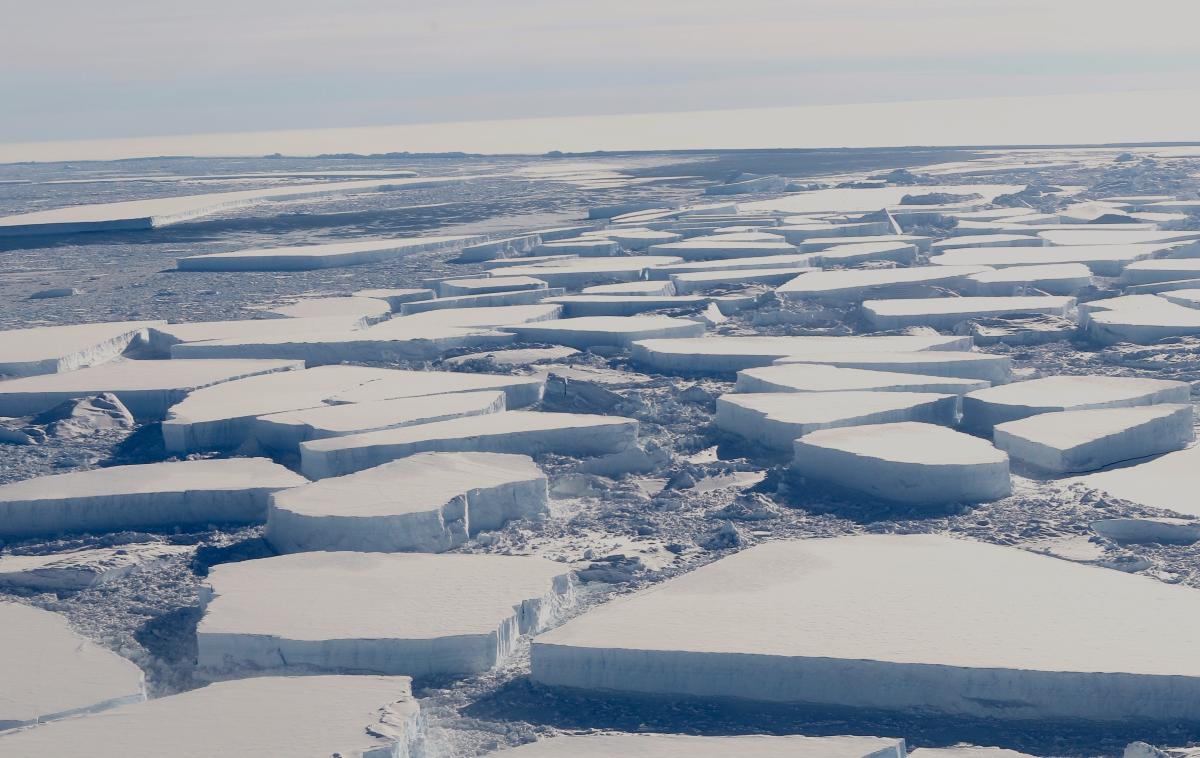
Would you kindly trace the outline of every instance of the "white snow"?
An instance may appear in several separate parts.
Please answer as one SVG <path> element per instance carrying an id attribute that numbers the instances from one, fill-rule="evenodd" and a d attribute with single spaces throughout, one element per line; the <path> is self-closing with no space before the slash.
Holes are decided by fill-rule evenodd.
<path id="1" fill-rule="evenodd" d="M 790 265 L 782 267 L 722 270 L 672 274 L 670 278 L 678 292 L 686 294 L 724 288 L 737 287 L 753 284 L 780 285 L 792 280 L 809 267 L 798 268 Z"/>
<path id="2" fill-rule="evenodd" d="M 478 262 L 496 259 L 501 259 L 529 254 L 542 240 L 541 234 L 534 233 L 493 239 L 465 246 L 458 257 L 459 262 Z"/>
<path id="3" fill-rule="evenodd" d="M 458 235 L 454 236 L 432 236 L 386 239 L 370 239 L 323 244 L 248 249 L 183 257 L 176 261 L 176 269 L 182 271 L 294 271 L 315 270 L 372 263 L 426 252 L 458 250 L 479 237 Z"/>
<path id="4" fill-rule="evenodd" d="M 699 295 L 566 295 L 548 298 L 544 302 L 563 306 L 564 315 L 572 319 L 587 317 L 628 317 L 656 310 L 682 308 L 696 309 L 710 302 L 712 298 Z"/>
<path id="5" fill-rule="evenodd" d="M 1087 245 L 1099 245 L 1160 244 L 1200 240 L 1200 231 L 1154 231 L 1130 230 L 1119 228 L 1114 228 L 1050 230 L 1039 232 L 1039 236 L 1051 245 L 1062 246 Z"/>
<path id="6" fill-rule="evenodd" d="M 970 338 L 942 336 L 828 337 L 816 336 L 710 336 L 702 338 L 644 340 L 633 344 L 632 355 L 634 362 L 661 372 L 713 373 L 730 374 L 742 369 L 770 365 L 777 359 L 817 353 L 852 352 L 856 353 L 922 351 L 965 351 L 971 347 Z"/>
<path id="7" fill-rule="evenodd" d="M 33 589 L 44 592 L 76 591 L 112 582 L 191 552 L 192 548 L 185 545 L 171 545 L 158 542 L 147 542 L 111 547 L 90 548 L 57 553 L 30 555 L 0 555 L 0 586 Z"/>
<path id="8" fill-rule="evenodd" d="M 1092 530 L 1102 537 L 1121 543 L 1143 544 L 1148 543 L 1181 544 L 1190 544 L 1200 541 L 1200 523 L 1195 520 L 1165 517 L 1119 517 L 1094 521 L 1091 525 Z"/>
<path id="9" fill-rule="evenodd" d="M 769 228 L 768 232 L 782 236 L 789 244 L 798 245 L 811 238 L 822 238 L 842 236 L 848 237 L 861 236 L 877 236 L 893 231 L 888 221 L 850 222 L 829 223 L 825 222 L 811 222 L 804 218 L 784 218 L 785 224 Z"/>
<path id="10" fill-rule="evenodd" d="M 683 260 L 677 256 L 655 255 L 586 259 L 570 259 L 537 264 L 506 267 L 502 272 L 507 276 L 529 276 L 545 281 L 548 286 L 576 289 L 595 283 L 636 281 L 644 279 L 646 270 L 657 266 L 679 263 Z"/>
<path id="11" fill-rule="evenodd" d="M 572 254 L 584 257 L 602 257 L 615 256 L 620 250 L 620 244 L 614 240 L 591 237 L 572 238 L 545 242 L 535 247 L 532 252 L 539 256 L 545 255 Z"/>
<path id="12" fill-rule="evenodd" d="M 747 735 L 741 736 L 695 736 L 668 734 L 640 734 L 623 734 L 564 735 L 527 744 L 496 754 L 496 758 L 727 758 L 734 756 L 741 758 L 905 758 L 904 740 L 869 737 L 824 737 Z"/>
<path id="13" fill-rule="evenodd" d="M 732 697 L 901 711 L 941 712 L 987 718 L 1149 722 L 1200 719 L 1200 664 L 1193 653 L 1200 642 L 1200 598 L 1193 589 L 1004 547 L 932 535 L 872 535 L 765 543 L 595 609 L 533 640 L 532 679 L 544 685 L 701 697 Z"/>
<path id="14" fill-rule="evenodd" d="M 989 747 L 961 746 L 947 748 L 923 748 L 915 750 L 908 754 L 909 758 L 1034 758 L 1034 756 L 1005 749 Z"/>
<path id="15" fill-rule="evenodd" d="M 877 297 L 909 297 L 929 294 L 929 287 L 954 288 L 963 286 L 970 275 L 981 273 L 989 269 L 985 266 L 958 266 L 820 271 L 805 273 L 776 289 L 776 296 L 786 301 L 814 300 L 839 303 L 853 303 Z"/>
<path id="16" fill-rule="evenodd" d="M 0 376 L 31 376 L 65 372 L 104 363 L 121 354 L 133 342 L 144 337 L 148 327 L 160 325 L 161 321 L 130 321 L 126 322 L 92 323 L 63 326 L 48 326 L 0 331 Z"/>
<path id="17" fill-rule="evenodd" d="M 997 425 L 994 430 L 994 443 L 1014 458 L 1041 470 L 1056 474 L 1095 470 L 1112 464 L 1184 448 L 1194 440 L 1192 406 L 1188 404 L 1164 404 L 1123 408 L 1109 408 L 1045 413 Z"/>
<path id="18" fill-rule="evenodd" d="M 50 612 L 10 602 L 0 602 L 0 679 L 3 694 L 0 698 L 0 731 L 140 701 L 145 698 L 142 672 L 131 662 L 86 640 L 72 631 L 64 617 Z M 15 752 L 0 753 L 25 758 L 35 754 Z"/>
<path id="19" fill-rule="evenodd" d="M 67 757 L 108 758 L 254 758 L 279 757 L 416 758 L 421 726 L 418 701 L 412 696 L 408 677 L 366 676 L 312 676 L 304 677 L 266 677 L 210 684 L 198 689 L 108 711 L 101 716 L 72 719 L 0 736 L 0 755 L 4 758 Z"/>
<path id="20" fill-rule="evenodd" d="M 1027 313 L 1067 316 L 1075 305 L 1075 297 L 1051 296 L 969 297 L 942 297 L 884 300 L 867 300 L 862 303 L 862 312 L 867 321 L 878 330 L 897 329 L 913 326 L 926 326 L 938 329 L 951 329 L 957 324 L 970 319 Z"/>
<path id="21" fill-rule="evenodd" d="M 305 297 L 288 304 L 270 308 L 265 311 L 289 318 L 318 318 L 342 316 L 362 318 L 369 322 L 385 318 L 392 310 L 390 303 L 382 299 L 353 296 L 348 297 Z"/>
<path id="22" fill-rule="evenodd" d="M 422 288 L 379 288 L 377 289 L 365 289 L 352 293 L 356 297 L 362 297 L 383 300 L 388 303 L 392 311 L 399 311 L 403 304 L 430 300 L 434 298 L 435 294 L 432 289 Z"/>
<path id="23" fill-rule="evenodd" d="M 985 247 L 989 248 L 1006 247 L 1040 247 L 1044 245 L 1044 241 L 1036 236 L 1021 234 L 984 234 L 982 235 L 973 235 L 949 237 L 932 243 L 931 248 L 933 252 L 944 252 L 951 249 L 974 248 Z"/>
<path id="24" fill-rule="evenodd" d="M 584 287 L 581 291 L 581 295 L 632 296 L 670 296 L 676 294 L 674 287 L 669 281 L 644 281 L 640 282 L 617 283 Z"/>
<path id="25" fill-rule="evenodd" d="M 422 453 L 346 476 L 333 478 L 278 493 L 272 498 L 264 537 L 277 552 L 324 551 L 391 552 L 409 551 L 442 552 L 456 547 L 481 531 L 497 530 L 512 519 L 531 518 L 548 511 L 547 479 L 528 456 L 487 453 Z"/>
<path id="26" fill-rule="evenodd" d="M 162 426 L 163 436 L 168 450 L 180 452 L 202 450 L 234 448 L 251 437 L 255 417 L 277 413 L 321 407 L 329 403 L 350 403 L 483 390 L 503 390 L 507 397 L 506 407 L 514 408 L 532 404 L 541 398 L 543 380 L 531 377 L 445 372 L 406 371 L 352 366 L 326 366 L 318 368 L 253 377 L 199 390 L 172 408 Z"/>
<path id="27" fill-rule="evenodd" d="M 1151 461 L 1132 466 L 1091 474 L 1071 480 L 1102 491 L 1114 497 L 1130 501 L 1152 508 L 1170 511 L 1194 517 L 1200 517 L 1200 504 L 1195 491 L 1196 472 L 1200 466 L 1200 447 L 1194 447 L 1166 454 Z"/>
<path id="28" fill-rule="evenodd" d="M 1122 271 L 1119 283 L 1127 285 L 1135 285 L 1187 279 L 1200 278 L 1200 259 L 1192 258 L 1177 258 L 1156 260 L 1142 260 L 1131 263 Z"/>
<path id="29" fill-rule="evenodd" d="M 1078 376 L 1052 376 L 998 386 L 969 393 L 962 398 L 963 427 L 985 434 L 998 424 L 1050 412 L 1107 408 L 1121 408 L 1168 403 L 1189 403 L 1191 386 L 1183 382 L 1143 378 L 1082 375 Z"/>
<path id="30" fill-rule="evenodd" d="M 163 417 L 169 408 L 195 390 L 242 378 L 304 368 L 302 362 L 281 360 L 118 360 L 66 373 L 22 378 L 0 382 L 0 416 L 27 416 L 45 411 L 68 399 L 110 392 L 116 395 L 135 417 L 143 419 L 158 419 Z"/>
<path id="31" fill-rule="evenodd" d="M 464 296 L 515 291 L 545 289 L 546 283 L 535 278 L 524 276 L 495 276 L 493 277 L 472 277 L 448 280 L 440 283 L 438 288 L 442 297 Z"/>
<path id="32" fill-rule="evenodd" d="M 212 341 L 235 338 L 246 340 L 293 335 L 300 336 L 310 334 L 355 330 L 367 327 L 367 319 L 360 315 L 316 318 L 273 318 L 203 322 L 191 322 L 155 325 L 149 329 L 150 349 L 159 357 L 172 357 L 172 347 L 178 344 Z"/>
<path id="33" fill-rule="evenodd" d="M 810 252 L 805 254 L 774 255 L 746 258 L 733 258 L 672 264 L 660 266 L 650 269 L 646 273 L 650 280 L 668 280 L 675 274 L 701 273 L 717 271 L 734 271 L 752 269 L 779 269 L 793 267 L 799 272 L 810 268 L 816 256 Z"/>
<path id="34" fill-rule="evenodd" d="M 677 241 L 681 239 L 682 235 L 670 231 L 647 229 L 626 229 L 612 228 L 593 233 L 617 242 L 623 249 L 631 251 L 643 251 L 656 244 L 663 244 Z"/>
<path id="35" fill-rule="evenodd" d="M 916 246 L 903 242 L 871 242 L 839 245 L 822 248 L 817 257 L 822 266 L 838 265 L 847 266 L 869 261 L 882 260 L 894 261 L 905 264 L 912 264 L 916 262 L 918 251 Z"/>
<path id="36" fill-rule="evenodd" d="M 167 527 L 188 524 L 264 522 L 270 492 L 307 483 L 304 478 L 265 458 L 232 458 L 183 461 L 109 467 L 27 479 L 0 486 L 0 535 L 7 537 L 56 534 L 62 532 L 108 532 L 139 527 Z"/>
<path id="37" fill-rule="evenodd" d="M 533 289 L 488 293 L 482 294 L 445 297 L 417 302 L 406 303 L 400 306 L 400 312 L 404 317 L 428 312 L 474 308 L 487 308 L 530 305 L 542 303 L 555 296 L 561 295 L 566 291 L 561 288 L 551 288 L 542 287 Z"/>
<path id="38" fill-rule="evenodd" d="M 705 333 L 705 325 L 701 322 L 665 316 L 645 315 L 630 316 L 595 316 L 550 320 L 526 324 L 515 324 L 502 327 L 505 331 L 515 332 L 520 342 L 550 343 L 583 349 L 595 346 L 612 346 L 629 347 L 634 341 L 647 339 L 699 337 Z"/>
<path id="39" fill-rule="evenodd" d="M 719 235 L 712 237 L 699 237 L 677 242 L 655 245 L 650 248 L 650 254 L 660 256 L 675 256 L 683 260 L 690 261 L 796 254 L 798 252 L 795 246 L 782 241 L 769 242 L 765 241 L 743 241 L 723 239 Z"/>
<path id="40" fill-rule="evenodd" d="M 1117 276 L 1129 265 L 1155 256 L 1168 249 L 1170 245 L 1152 244 L 1111 244 L 1029 248 L 989 247 L 949 250 L 930 258 L 928 263 L 940 267 L 986 266 L 996 268 L 1019 266 L 1079 263 L 1085 265 L 1095 274 L 1105 276 Z"/>
<path id="41" fill-rule="evenodd" d="M 853 352 L 853 345 L 850 352 L 820 352 L 802 353 L 777 359 L 774 365 L 809 364 L 820 364 L 845 368 L 927 375 L 934 377 L 947 377 L 983 380 L 995 384 L 1004 384 L 1012 380 L 1012 361 L 1010 356 L 951 350 L 931 350 L 916 352 Z"/>
<path id="42" fill-rule="evenodd" d="M 717 398 L 715 424 L 718 428 L 774 450 L 792 451 L 794 440 L 817 430 L 851 426 L 909 421 L 953 425 L 957 420 L 958 396 L 949 394 L 894 391 L 833 391 L 835 392 L 726 394 Z"/>
<path id="43" fill-rule="evenodd" d="M 269 201 L 324 195 L 426 187 L 468 181 L 472 178 L 466 175 L 449 177 L 408 177 L 343 182 L 302 184 L 262 189 L 73 206 L 14 215 L 0 218 L 0 236 L 72 234 L 76 233 L 150 229 L 197 218 L 223 210 Z"/>
<path id="44" fill-rule="evenodd" d="M 1090 338 L 1102 344 L 1125 342 L 1140 344 L 1151 344 L 1165 338 L 1200 334 L 1200 310 L 1175 303 L 1165 298 L 1152 295 L 1128 295 L 1122 297 L 1090 302 L 1081 307 L 1081 322 Z M 1088 312 L 1082 312 L 1085 306 Z"/>
<path id="45" fill-rule="evenodd" d="M 305 441 L 415 425 L 455 418 L 501 412 L 505 410 L 505 392 L 490 390 L 475 392 L 457 392 L 363 402 L 334 404 L 259 416 L 251 424 L 251 434 L 258 443 L 269 449 L 283 451 L 296 451 L 301 443 Z"/>
<path id="46" fill-rule="evenodd" d="M 1006 267 L 973 275 L 967 278 L 971 284 L 969 288 L 973 294 L 983 296 L 1006 296 L 1022 294 L 1032 288 L 1052 295 L 1071 295 L 1093 283 L 1092 271 L 1082 263 L 1053 264 Z"/>
<path id="47" fill-rule="evenodd" d="M 793 468 L 807 478 L 868 494 L 877 498 L 921 505 L 963 502 L 988 502 L 1008 496 L 1011 491 L 1008 456 L 984 440 L 933 424 L 902 422 L 815 431 L 795 440 Z"/>
<path id="48" fill-rule="evenodd" d="M 817 363 L 794 363 L 747 369 L 738 372 L 734 391 L 748 393 L 773 392 L 825 392 L 851 390 L 921 392 L 951 394 L 962 394 L 991 386 L 987 380 L 932 376 L 925 374 L 857 369 Z"/>
<path id="49" fill-rule="evenodd" d="M 803 253 L 818 252 L 836 246 L 876 243 L 901 243 L 914 246 L 921 252 L 926 253 L 930 252 L 932 239 L 925 236 L 901 234 L 882 234 L 865 236 L 809 237 L 799 244 L 799 248 Z"/>
<path id="50" fill-rule="evenodd" d="M 214 566 L 201 593 L 205 611 L 197 629 L 198 665 L 216 676 L 239 676 L 263 671 L 380 673 L 419 676 L 474 673 L 489 670 L 509 655 L 519 635 L 544 629 L 570 600 L 571 587 L 566 566 L 540 558 L 453 554 L 312 552 Z"/>
<path id="51" fill-rule="evenodd" d="M 519 411 L 497 413 L 301 443 L 301 469 L 309 478 L 318 479 L 348 474 L 421 452 L 491 452 L 536 455 L 551 453 L 581 457 L 620 453 L 636 441 L 638 421 L 617 416 Z"/>

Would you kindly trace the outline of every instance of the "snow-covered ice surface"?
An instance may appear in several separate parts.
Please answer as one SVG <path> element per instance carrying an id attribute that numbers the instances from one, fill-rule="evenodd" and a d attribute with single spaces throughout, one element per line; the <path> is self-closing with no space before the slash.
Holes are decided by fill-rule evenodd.
<path id="1" fill-rule="evenodd" d="M 128 322 L 92 323 L 57 326 L 46 326 L 0 331 L 0 375 L 25 376 L 57 373 L 105 363 L 120 354 L 136 339 L 157 322 L 132 321 Z"/>
<path id="2" fill-rule="evenodd" d="M 1119 408 L 1167 403 L 1187 403 L 1190 398 L 1190 387 L 1185 383 L 1168 380 L 1097 376 L 1052 376 L 975 391 L 962 397 L 963 426 L 984 432 L 1001 423 L 1055 411 Z"/>
<path id="3" fill-rule="evenodd" d="M 333 755 L 349 758 L 416 758 L 420 735 L 420 708 L 410 689 L 410 678 L 396 676 L 313 676 L 305 677 L 269 677 L 214 683 L 190 692 L 114 709 L 99 717 L 77 718 L 0 736 L 0 756 L 7 758 L 59 757 L 64 758 L 159 758 L 166 751 L 179 758 L 287 756 L 291 758 L 322 758 Z"/>
<path id="4" fill-rule="evenodd" d="M 905 758 L 903 740 L 863 737 L 838 737 L 770 736 L 702 737 L 683 735 L 643 734 L 608 734 L 568 736 L 538 742 L 499 754 L 498 758 L 615 758 L 622 756 L 629 758 L 724 758 L 735 755 L 745 758 Z"/>
<path id="5" fill-rule="evenodd" d="M 259 671 L 380 673 L 419 676 L 483 672 L 505 660 L 521 635 L 547 627 L 571 602 L 572 590 L 566 567 L 538 557 L 315 552 L 266 558 L 216 567 L 206 580 L 204 615 L 198 626 L 199 665 L 214 675 L 233 677 L 252 675 Z"/>
<path id="6" fill-rule="evenodd" d="M 82 638 L 71 630 L 63 617 L 49 612 L 10 602 L 0 602 L 0 680 L 3 684 L 3 695 L 0 699 L 0 731 L 113 707 L 142 700 L 144 696 L 143 673 L 131 662 Z"/>
<path id="7" fill-rule="evenodd" d="M 67 346 L 72 365 L 38 343 L 31 355 L 65 377 L 86 361 L 153 360 L 233 349 L 200 342 L 235 340 L 239 350 L 293 350 L 356 379 L 221 395 L 221 384 L 192 393 L 210 399 L 197 420 L 214 442 L 171 451 L 153 418 L 93 429 L 86 414 L 64 423 L 49 414 L 0 420 L 0 452 L 0 481 L 189 458 L 271 456 L 294 471 L 301 463 L 295 452 L 263 449 L 244 426 L 260 415 L 458 392 L 498 391 L 506 380 L 506 408 L 636 420 L 637 433 L 621 451 L 594 456 L 573 446 L 590 434 L 576 431 L 533 455 L 551 494 L 547 509 L 477 533 L 436 558 L 468 553 L 546 557 L 578 573 L 583 607 L 647 587 L 760 543 L 861 533 L 938 533 L 1042 552 L 1041 560 L 1193 591 L 1200 583 L 1192 449 L 1114 463 L 1120 467 L 1072 479 L 1046 477 L 1014 459 L 1011 496 L 968 506 L 895 503 L 822 483 L 791 470 L 792 449 L 767 449 L 715 425 L 716 398 L 734 391 L 735 373 L 776 363 L 925 376 L 945 395 L 961 395 L 944 378 L 1001 384 L 1055 376 L 1200 380 L 1200 325 L 1186 300 L 1117 298 L 1198 288 L 1195 279 L 1126 284 L 1117 279 L 1129 245 L 1150 245 L 1149 260 L 1185 260 L 1195 255 L 1197 150 L 1148 147 L 1029 150 L 865 150 L 562 157 L 403 156 L 248 159 L 169 159 L 0 166 L 0 205 L 8 215 L 81 205 L 275 188 L 354 178 L 386 179 L 409 167 L 423 176 L 478 178 L 387 192 L 319 194 L 223 210 L 164 228 L 0 239 L 0 328 L 14 329 L 149 321 L 149 345 L 137 337 L 100 348 Z M 518 638 L 504 664 L 478 676 L 427 676 L 416 682 L 435 758 L 477 755 L 574 732 L 895 736 L 918 748 L 992 744 L 1040 757 L 1116 758 L 1132 740 L 1184 746 L 1200 738 L 1189 722 L 1020 720 L 814 705 L 753 705 L 687 698 L 636 699 L 612 692 L 548 689 L 529 679 L 528 644 Z M 0 548 L 3 598 L 59 614 L 79 633 L 141 666 L 154 697 L 190 691 L 205 680 L 195 669 L 201 581 L 213 568 L 274 555 L 261 526 L 206 522 L 54 537 L 7 538 Z M 1049 245 L 995 250 L 1005 261 L 958 279 L 903 284 L 812 299 L 776 294 L 774 281 L 732 276 L 693 301 L 653 301 L 673 274 L 820 265 L 820 252 L 842 244 L 917 244 L 918 259 L 829 258 L 830 272 L 796 270 L 794 278 L 831 275 L 875 282 L 925 274 L 932 242 L 988 234 L 1022 235 Z M 862 318 L 862 299 L 997 296 L 1077 297 L 1083 328 L 1037 329 L 1030 316 L 974 319 L 952 336 L 915 326 L 881 333 Z M 283 271 L 176 271 L 177 259 L 208 254 L 429 237 L 481 238 L 479 263 L 453 246 L 338 267 Z M 575 349 L 548 342 L 525 342 L 497 327 L 539 319 L 642 314 L 705 321 L 707 336 Z M 795 244 L 798 253 L 682 263 L 645 254 L 672 237 Z M 558 279 L 547 289 L 432 299 L 437 282 L 531 275 L 530 266 Z M 701 193 L 739 173 L 786 177 L 795 189 L 712 201 Z M 360 305 L 350 297 L 379 299 L 397 315 L 372 326 L 360 315 L 280 317 L 272 308 Z M 542 301 L 607 283 L 630 289 L 586 307 L 637 308 L 597 314 Z M 1069 225 L 1059 219 L 1094 201 L 1112 205 L 1138 223 Z M 537 243 L 602 239 L 583 252 L 616 252 L 606 257 L 533 256 Z M 921 612 L 905 609 L 887 629 L 922 623 Z M 1159 640 L 1163 624 L 1151 614 L 1142 639 Z M 406 375 L 391 383 L 358 375 L 387 370 Z M 1086 640 L 1109 634 L 1107 618 Z M 384 591 L 360 605 L 375 610 Z M 505 307 L 532 308 L 517 319 Z"/>
<path id="8" fill-rule="evenodd" d="M 961 394 L 990 386 L 987 380 L 935 376 L 911 373 L 857 369 L 817 363 L 788 363 L 773 366 L 743 370 L 738 373 L 735 388 L 737 392 L 824 392 L 854 390 L 919 392 Z"/>

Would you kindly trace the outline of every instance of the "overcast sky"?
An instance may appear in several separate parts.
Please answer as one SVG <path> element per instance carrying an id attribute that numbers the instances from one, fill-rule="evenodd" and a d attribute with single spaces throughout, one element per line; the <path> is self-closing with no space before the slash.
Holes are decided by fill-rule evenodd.
<path id="1" fill-rule="evenodd" d="M 0 32 L 0 141 L 23 141 L 710 109 L 1156 89 L 1196 88 L 1200 74 L 1200 0 L 630 0 L 582 3 L 566 0 L 143 0 L 10 2 Z"/>

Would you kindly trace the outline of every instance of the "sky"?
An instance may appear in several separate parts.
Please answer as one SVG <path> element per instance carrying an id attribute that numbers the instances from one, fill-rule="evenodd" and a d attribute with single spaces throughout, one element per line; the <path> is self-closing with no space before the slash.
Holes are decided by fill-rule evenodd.
<path id="1" fill-rule="evenodd" d="M 611 0 L 585 3 L 566 0 L 208 0 L 123 0 L 118 4 L 81 0 L 8 3 L 0 36 L 0 143 L 554 117 L 1181 89 L 1197 87 L 1200 76 L 1200 5 L 1196 0 Z"/>

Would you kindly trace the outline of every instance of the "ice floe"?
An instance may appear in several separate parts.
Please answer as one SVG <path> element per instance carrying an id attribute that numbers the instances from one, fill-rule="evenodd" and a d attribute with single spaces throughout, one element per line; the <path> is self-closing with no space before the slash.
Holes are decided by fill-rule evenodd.
<path id="1" fill-rule="evenodd" d="M 61 326 L 49 326 L 0 331 L 0 375 L 27 376 L 51 374 L 70 371 L 107 362 L 125 351 L 133 342 L 144 338 L 148 327 L 160 325 L 161 321 L 131 321 L 127 322 L 92 323 Z"/>
<path id="2" fill-rule="evenodd" d="M 1056 411 L 1121 408 L 1169 403 L 1173 404 L 1188 403 L 1190 398 L 1190 386 L 1184 382 L 1144 378 L 1084 375 L 1080 376 L 1051 376 L 994 387 L 969 393 L 962 398 L 963 426 L 974 431 L 989 432 L 998 424 Z"/>
<path id="3" fill-rule="evenodd" d="M 1066 317 L 1074 307 L 1076 298 L 1059 296 L 1033 296 L 987 297 L 967 296 L 877 300 L 869 300 L 862 303 L 863 315 L 872 326 L 882 330 L 903 328 L 913 326 L 926 326 L 938 329 L 951 329 L 957 324 L 970 319 L 1019 314 L 1044 314 Z"/>
<path id="4" fill-rule="evenodd" d="M 987 380 L 937 376 L 925 374 L 857 369 L 818 363 L 794 363 L 747 369 L 738 372 L 735 388 L 735 392 L 825 392 L 855 390 L 917 392 L 952 394 L 962 394 L 991 386 Z"/>

